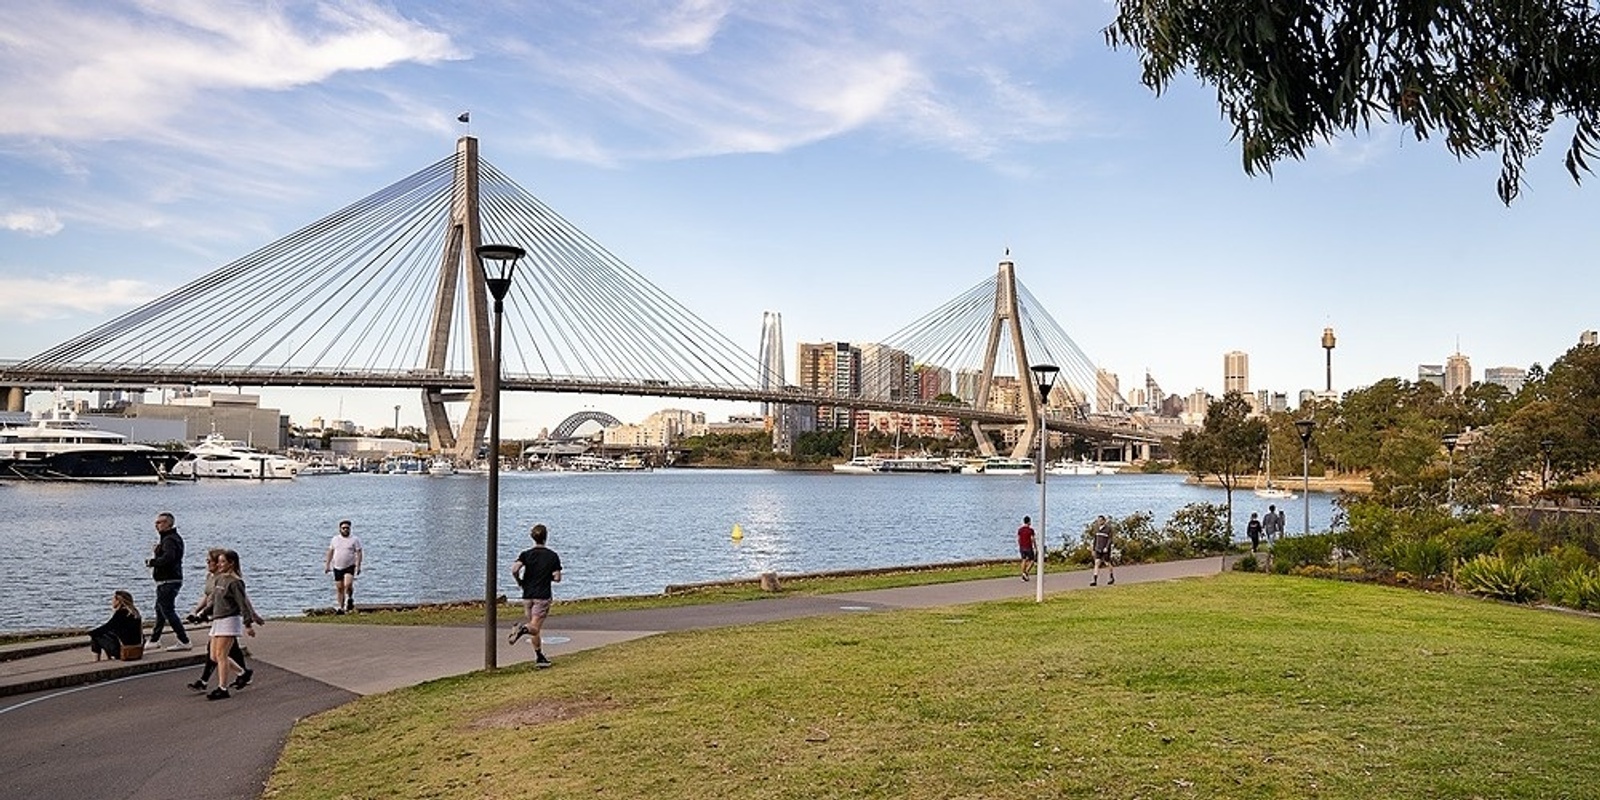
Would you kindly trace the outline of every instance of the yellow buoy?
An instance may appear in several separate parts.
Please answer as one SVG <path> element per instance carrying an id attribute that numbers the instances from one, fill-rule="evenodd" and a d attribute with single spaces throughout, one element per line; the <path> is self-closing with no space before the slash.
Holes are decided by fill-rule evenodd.
<path id="1" fill-rule="evenodd" d="M 741 541 L 744 536 L 741 526 L 737 523 L 735 523 L 732 528 L 731 537 L 733 541 Z"/>

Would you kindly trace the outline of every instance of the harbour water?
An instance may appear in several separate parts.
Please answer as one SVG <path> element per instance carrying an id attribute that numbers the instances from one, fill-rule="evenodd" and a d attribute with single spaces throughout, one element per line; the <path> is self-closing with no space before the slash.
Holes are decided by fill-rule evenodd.
<path id="1" fill-rule="evenodd" d="M 107 616 L 112 589 L 130 589 L 148 620 L 155 590 L 144 563 L 157 539 L 152 522 L 159 511 L 172 511 L 186 542 L 185 584 L 177 602 L 182 615 L 200 596 L 205 549 L 226 546 L 238 550 L 252 598 L 263 615 L 280 616 L 333 605 L 331 580 L 322 573 L 324 554 L 339 519 L 351 519 L 365 546 L 365 567 L 357 583 L 357 604 L 481 599 L 484 588 L 486 479 L 483 475 L 409 476 L 349 474 L 266 482 L 217 480 L 148 486 L 11 483 L 0 486 L 0 505 L 8 524 L 0 560 L 0 633 L 97 624 Z M 1038 516 L 1039 486 L 1028 476 L 910 475 L 844 475 L 746 470 L 661 470 L 611 473 L 501 473 L 500 592 L 516 595 L 508 571 L 534 522 L 545 522 L 566 569 L 556 592 L 562 598 L 658 593 L 668 585 L 754 576 L 769 570 L 785 574 L 1014 557 L 1014 531 L 1024 514 Z M 1048 542 L 1052 548 L 1080 536 L 1094 516 L 1151 512 L 1158 526 L 1189 502 L 1224 503 L 1223 490 L 1189 485 L 1178 475 L 1120 475 L 1053 478 L 1048 485 Z M 1241 534 L 1249 512 L 1265 510 L 1267 503 L 1247 490 L 1235 492 L 1235 523 Z M 1311 529 L 1326 530 L 1332 511 L 1332 495 L 1311 495 Z M 1302 527 L 1302 499 L 1282 502 L 1291 534 Z M 730 536 L 737 523 L 743 540 Z"/>

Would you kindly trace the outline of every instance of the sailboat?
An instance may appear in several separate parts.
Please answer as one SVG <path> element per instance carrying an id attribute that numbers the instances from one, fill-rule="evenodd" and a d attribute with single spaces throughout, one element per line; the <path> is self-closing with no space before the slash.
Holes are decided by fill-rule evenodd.
<path id="1" fill-rule="evenodd" d="M 1269 435 L 1267 442 L 1265 460 L 1265 486 L 1260 485 L 1258 475 L 1258 483 L 1253 491 L 1256 496 L 1268 499 L 1292 499 L 1296 496 L 1291 490 L 1274 486 L 1272 481 L 1271 470 L 1271 439 Z"/>
<path id="2" fill-rule="evenodd" d="M 859 431 L 853 431 L 852 458 L 847 462 L 840 464 L 835 464 L 831 467 L 835 473 L 854 474 L 868 474 L 878 472 L 881 465 L 882 460 L 874 456 L 861 456 L 859 450 Z"/>

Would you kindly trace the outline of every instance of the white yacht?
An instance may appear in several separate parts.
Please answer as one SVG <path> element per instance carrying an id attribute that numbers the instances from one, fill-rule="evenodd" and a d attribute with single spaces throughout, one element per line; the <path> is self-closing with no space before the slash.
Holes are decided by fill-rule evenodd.
<path id="1" fill-rule="evenodd" d="M 438 476 L 447 476 L 456 474 L 456 468 L 453 462 L 448 458 L 442 456 L 432 459 L 429 463 L 427 471 L 429 475 Z"/>
<path id="2" fill-rule="evenodd" d="M 179 454 L 145 445 L 129 444 L 121 434 L 97 429 L 83 420 L 58 397 L 52 410 L 32 414 L 28 426 L 0 427 L 0 479 L 102 482 L 153 483 L 163 480 Z"/>
<path id="3" fill-rule="evenodd" d="M 212 478 L 233 478 L 267 480 L 274 479 L 295 479 L 303 467 L 301 462 L 283 456 L 260 451 L 241 441 L 230 440 L 216 432 L 206 437 L 173 466 L 171 473 L 173 477 L 187 479 Z"/>
<path id="4" fill-rule="evenodd" d="M 1118 467 L 1086 459 L 1075 461 L 1061 459 L 1048 465 L 1048 473 L 1054 476 L 1091 476 L 1117 474 Z"/>
<path id="5" fill-rule="evenodd" d="M 879 471 L 884 459 L 873 456 L 856 456 L 846 462 L 832 465 L 833 472 L 844 474 L 871 474 Z"/>

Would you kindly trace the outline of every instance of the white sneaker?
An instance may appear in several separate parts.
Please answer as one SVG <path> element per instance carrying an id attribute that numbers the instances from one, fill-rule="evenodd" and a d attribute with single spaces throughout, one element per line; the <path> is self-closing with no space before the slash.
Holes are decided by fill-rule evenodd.
<path id="1" fill-rule="evenodd" d="M 164 651 L 171 652 L 187 651 L 193 648 L 191 643 L 180 641 L 166 647 Z"/>

